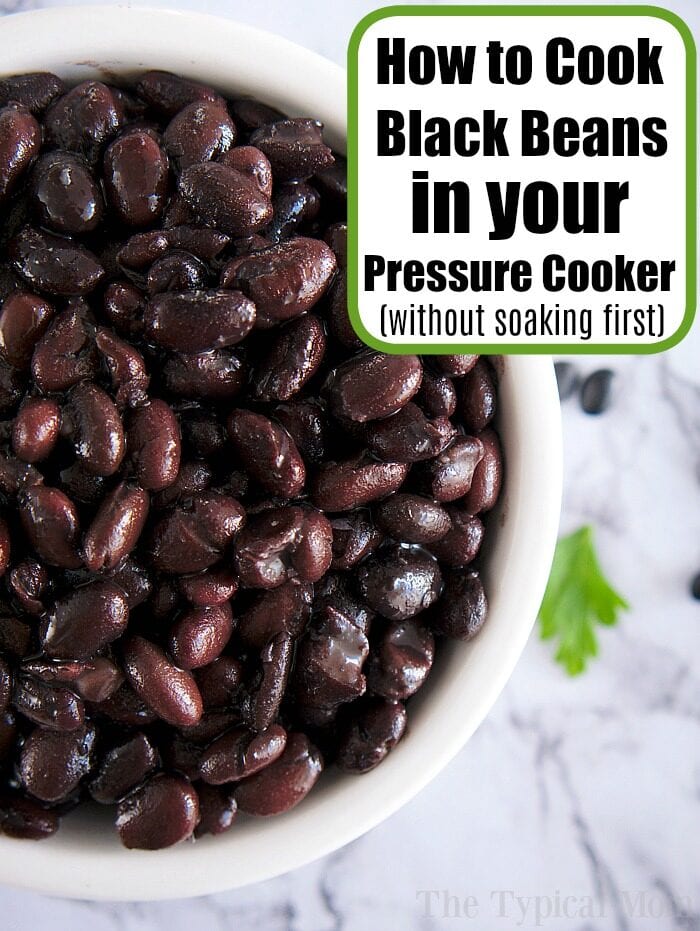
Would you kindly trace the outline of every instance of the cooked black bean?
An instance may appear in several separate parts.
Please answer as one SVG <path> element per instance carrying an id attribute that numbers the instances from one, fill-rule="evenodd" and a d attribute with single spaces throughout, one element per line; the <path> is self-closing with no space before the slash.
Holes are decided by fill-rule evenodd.
<path id="1" fill-rule="evenodd" d="M 177 478 L 180 465 L 181 449 L 180 429 L 174 412 L 163 400 L 152 399 L 149 403 L 133 411 L 127 426 L 127 437 L 130 462 L 137 480 L 145 490 L 159 491 L 173 484 Z"/>
<path id="2" fill-rule="evenodd" d="M 47 141 L 55 147 L 81 154 L 93 165 L 98 161 L 105 143 L 119 131 L 120 121 L 117 103 L 110 89 L 104 84 L 94 81 L 87 81 L 78 85 L 56 100 L 47 111 L 45 119 L 45 133 Z"/>
<path id="3" fill-rule="evenodd" d="M 0 102 L 3 106 L 10 101 L 15 101 L 26 107 L 35 115 L 40 115 L 54 99 L 65 93 L 65 87 L 62 80 L 54 74 L 49 72 L 32 72 L 8 77 L 0 81 Z"/>
<path id="4" fill-rule="evenodd" d="M 77 310 L 68 309 L 57 315 L 36 343 L 31 362 L 32 375 L 38 387 L 45 392 L 64 391 L 77 383 L 90 378 L 96 373 L 98 365 L 95 347 L 90 330 L 84 318 Z"/>
<path id="5" fill-rule="evenodd" d="M 320 320 L 312 314 L 306 314 L 282 327 L 276 335 L 271 347 L 253 372 L 253 383 L 256 396 L 263 400 L 270 401 L 274 400 L 285 401 L 296 395 L 317 370 L 322 361 L 326 346 L 326 337 Z"/>
<path id="6" fill-rule="evenodd" d="M 392 621 L 387 626 L 378 642 L 373 646 L 367 664 L 367 681 L 369 692 L 393 700 L 400 700 L 408 698 L 422 686 L 431 670 L 434 656 L 434 639 L 428 628 L 412 620 Z"/>
<path id="7" fill-rule="evenodd" d="M 228 431 L 234 450 L 248 473 L 267 491 L 285 498 L 292 498 L 299 495 L 305 483 L 306 473 L 304 463 L 292 438 L 282 426 L 261 415 L 251 411 L 235 410 L 228 419 Z"/>
<path id="8" fill-rule="evenodd" d="M 257 184 L 246 174 L 222 163 L 204 162 L 185 169 L 180 176 L 179 191 L 186 203 L 203 224 L 216 228 L 233 237 L 247 236 L 259 230 L 267 224 L 272 216 L 271 200 L 261 192 Z"/>
<path id="9" fill-rule="evenodd" d="M 66 799 L 78 786 L 81 780 L 89 773 L 93 763 L 96 735 L 95 727 L 85 724 L 69 732 L 61 732 L 42 727 L 36 727 L 25 740 L 20 752 L 18 773 L 22 786 L 31 796 L 44 802 L 55 803 Z"/>
<path id="10" fill-rule="evenodd" d="M 136 788 L 157 765 L 158 753 L 144 732 L 138 732 L 125 741 L 114 746 L 105 753 L 96 768 L 96 773 L 89 786 L 90 795 L 97 801 L 104 804 L 113 804 L 119 801 L 131 791 Z"/>
<path id="11" fill-rule="evenodd" d="M 115 568 L 135 547 L 145 525 L 148 512 L 149 501 L 147 493 L 138 487 L 130 487 L 126 483 L 122 483 L 105 497 L 83 539 L 83 553 L 85 564 L 92 572 Z"/>
<path id="12" fill-rule="evenodd" d="M 155 261 L 148 272 L 147 281 L 147 290 L 151 295 L 169 291 L 177 292 L 202 290 L 206 288 L 208 274 L 206 266 L 202 261 L 190 253 L 180 250 L 173 250 Z"/>
<path id="13" fill-rule="evenodd" d="M 232 345 L 241 342 L 251 330 L 256 320 L 256 306 L 239 291 L 219 290 L 171 292 L 155 295 L 148 304 L 145 315 L 145 329 L 147 337 L 165 349 L 185 353 L 196 353 Z"/>
<path id="14" fill-rule="evenodd" d="M 287 580 L 296 577 L 307 582 L 318 582 L 328 569 L 332 560 L 332 529 L 328 520 L 322 513 L 314 509 L 291 506 L 283 508 L 275 508 L 255 517 L 244 530 L 236 541 L 235 554 L 236 564 L 242 584 L 254 588 L 273 588 Z"/>
<path id="15" fill-rule="evenodd" d="M 370 698 L 351 723 L 341 739 L 336 760 L 339 767 L 346 772 L 355 773 L 364 773 L 374 768 L 385 759 L 390 750 L 396 745 L 405 732 L 407 717 L 405 705 L 401 702 L 378 698 Z"/>
<path id="16" fill-rule="evenodd" d="M 13 425 L 12 436 L 12 447 L 17 457 L 28 463 L 40 462 L 50 455 L 59 439 L 61 424 L 61 411 L 59 405 L 51 399 L 31 398 L 24 403 L 18 412 Z"/>
<path id="17" fill-rule="evenodd" d="M 166 848 L 191 836 L 199 819 L 199 804 L 197 795 L 187 779 L 182 776 L 158 773 L 142 786 L 124 798 L 118 805 L 117 826 L 122 843 L 128 848 L 149 850 Z"/>
<path id="18" fill-rule="evenodd" d="M 311 497 L 314 504 L 324 511 L 344 511 L 351 510 L 388 496 L 399 488 L 408 474 L 408 467 L 405 463 L 395 462 L 325 462 L 318 471 L 311 486 Z"/>
<path id="19" fill-rule="evenodd" d="M 697 600 L 700 600 L 700 572 L 693 577 L 691 581 L 690 590 L 692 597 Z"/>
<path id="20" fill-rule="evenodd" d="M 49 325 L 54 314 L 53 307 L 37 295 L 24 291 L 17 291 L 5 299 L 0 316 L 0 353 L 12 366 L 22 369 L 29 369 L 35 346 Z"/>
<path id="21" fill-rule="evenodd" d="M 338 417 L 360 422 L 382 419 L 396 413 L 412 398 L 420 386 L 422 375 L 422 365 L 416 356 L 395 356 L 376 353 L 359 354 L 333 373 L 328 390 L 329 400 L 333 413 Z"/>
<path id="22" fill-rule="evenodd" d="M 451 528 L 452 524 L 449 514 L 443 507 L 430 499 L 417 495 L 397 493 L 379 504 L 376 510 L 377 523 L 387 534 L 397 540 L 418 544 L 428 544 L 437 542 L 446 535 Z"/>
<path id="23" fill-rule="evenodd" d="M 62 432 L 74 442 L 77 457 L 88 472 L 107 477 L 113 475 L 119 468 L 126 451 L 124 430 L 118 409 L 107 393 L 96 385 L 83 383 L 76 386 L 71 393 L 68 404 L 64 410 Z"/>
<path id="24" fill-rule="evenodd" d="M 112 581 L 105 580 L 92 582 L 59 598 L 52 609 L 43 619 L 41 629 L 42 646 L 47 655 L 58 658 L 71 659 L 88 659 L 124 633 L 128 624 L 129 610 L 124 590 Z"/>
<path id="25" fill-rule="evenodd" d="M 432 609 L 425 615 L 425 619 L 435 633 L 462 640 L 470 640 L 477 634 L 485 622 L 487 611 L 487 602 L 485 592 L 478 573 L 451 569 L 445 576 L 445 584 L 442 596 Z"/>
<path id="26" fill-rule="evenodd" d="M 169 652 L 178 665 L 184 669 L 193 669 L 205 666 L 217 659 L 227 645 L 234 627 L 232 612 L 228 602 L 217 605 L 198 607 L 182 615 L 171 629 L 168 641 Z"/>
<path id="27" fill-rule="evenodd" d="M 124 647 L 124 669 L 128 682 L 136 693 L 157 715 L 170 724 L 180 727 L 197 723 L 202 716 L 203 708 L 201 694 L 191 673 L 176 666 L 157 645 L 139 636 L 129 638 Z"/>
<path id="28" fill-rule="evenodd" d="M 368 425 L 366 437 L 368 447 L 375 455 L 384 460 L 411 463 L 434 459 L 445 450 L 456 434 L 456 428 L 447 417 L 439 416 L 431 421 L 417 405 L 409 401 L 399 412 L 383 420 L 375 421 Z"/>
<path id="29" fill-rule="evenodd" d="M 14 707 L 32 722 L 56 731 L 73 731 L 84 724 L 85 712 L 83 703 L 72 689 L 62 686 L 49 684 L 31 676 L 21 675 L 16 683 L 13 701 Z"/>
<path id="30" fill-rule="evenodd" d="M 107 199 L 117 219 L 130 227 L 142 227 L 152 225 L 164 210 L 169 186 L 169 169 L 167 157 L 160 147 L 158 141 L 145 131 L 132 130 L 112 142 L 107 149 L 104 158 L 104 180 Z"/>
<path id="31" fill-rule="evenodd" d="M 486 429 L 479 437 L 483 450 L 483 456 L 475 468 L 470 488 L 463 501 L 464 507 L 473 514 L 478 514 L 494 507 L 499 497 L 503 478 L 503 460 L 498 436 L 492 429 Z"/>
<path id="32" fill-rule="evenodd" d="M 64 568 L 78 568 L 82 563 L 78 550 L 80 536 L 79 517 L 77 509 L 73 503 L 60 489 L 38 485 L 22 491 L 18 500 L 19 512 L 23 528 L 35 551 L 45 563 Z"/>
<path id="33" fill-rule="evenodd" d="M 9 254 L 15 268 L 30 286 L 46 293 L 62 297 L 86 294 L 94 290 L 103 277 L 105 271 L 95 255 L 82 246 L 47 232 L 27 226 L 10 243 Z"/>
<path id="34" fill-rule="evenodd" d="M 421 481 L 425 488 L 437 501 L 448 502 L 464 497 L 470 490 L 475 471 L 484 456 L 484 445 L 480 438 L 460 435 L 441 453 L 422 467 Z"/>
<path id="35" fill-rule="evenodd" d="M 229 150 L 236 140 L 236 129 L 224 106 L 215 101 L 197 100 L 187 105 L 175 115 L 164 131 L 163 140 L 166 150 L 180 172 L 194 165 L 211 160 Z"/>
<path id="36" fill-rule="evenodd" d="M 41 145 L 41 127 L 29 110 L 14 102 L 0 109 L 0 203 L 4 202 L 14 191 L 23 175 L 38 156 Z"/>
<path id="37" fill-rule="evenodd" d="M 214 89 L 181 76 L 151 70 L 125 89 L 90 80 L 68 89 L 49 72 L 0 79 L 0 199 L 6 208 L 0 247 L 0 571 L 7 597 L 0 601 L 0 834 L 35 839 L 54 833 L 61 814 L 88 797 L 115 808 L 120 839 L 129 847 L 152 849 L 230 829 L 238 810 L 263 816 L 287 811 L 303 799 L 321 774 L 324 753 L 348 773 L 363 773 L 380 763 L 404 733 L 410 698 L 431 672 L 436 634 L 468 639 L 484 624 L 487 599 L 474 565 L 503 479 L 503 459 L 494 423 L 499 369 L 478 355 L 396 356 L 369 350 L 353 330 L 347 305 L 347 163 L 324 143 L 321 123 L 288 117 L 263 102 L 241 98 L 227 101 Z"/>
<path id="38" fill-rule="evenodd" d="M 272 197 L 273 184 L 272 171 L 269 161 L 260 150 L 252 146 L 239 146 L 230 149 L 221 155 L 217 161 L 248 176 L 257 186 L 263 195 L 268 198 Z"/>
<path id="39" fill-rule="evenodd" d="M 238 288 L 254 302 L 257 311 L 256 326 L 267 328 L 300 315 L 316 304 L 325 292 L 336 269 L 335 254 L 322 241 L 303 237 L 299 237 L 232 260 L 222 269 L 221 284 L 224 288 Z"/>
<path id="40" fill-rule="evenodd" d="M 227 400 L 236 396 L 244 386 L 246 377 L 246 370 L 241 360 L 233 351 L 226 349 L 215 349 L 207 352 L 180 354 L 173 354 L 166 362 L 162 371 L 164 384 L 169 391 L 181 397 L 195 399 Z"/>
<path id="41" fill-rule="evenodd" d="M 496 387 L 494 374 L 487 360 L 480 358 L 460 382 L 458 389 L 461 421 L 470 433 L 478 433 L 490 424 L 496 412 Z"/>
<path id="42" fill-rule="evenodd" d="M 287 736 L 283 728 L 274 724 L 256 734 L 245 727 L 238 727 L 228 731 L 211 743 L 202 756 L 200 766 L 201 778 L 209 784 L 216 785 L 237 781 L 253 775 L 272 763 L 281 756 L 285 748 Z"/>
<path id="43" fill-rule="evenodd" d="M 239 809 L 249 814 L 265 816 L 283 813 L 298 805 L 312 788 L 321 774 L 323 767 L 323 762 L 320 752 L 303 733 L 293 733 L 288 735 L 286 745 L 282 754 L 272 763 L 240 783 L 234 793 Z"/>
<path id="44" fill-rule="evenodd" d="M 322 134 L 323 124 L 316 120 L 308 119 L 286 119 L 262 126 L 254 131 L 250 138 L 251 144 L 262 150 L 271 163 L 275 176 L 282 179 L 293 178 L 300 179 L 307 178 L 332 164 L 334 160 L 331 149 L 323 143 Z"/>
<path id="45" fill-rule="evenodd" d="M 57 151 L 43 156 L 35 166 L 31 181 L 31 197 L 34 208 L 42 224 L 57 232 L 72 235 L 88 234 L 98 228 L 103 218 L 104 206 L 101 192 L 86 163 L 74 153 Z"/>
<path id="46" fill-rule="evenodd" d="M 442 577 L 436 560 L 419 547 L 396 545 L 379 551 L 367 559 L 360 567 L 357 575 L 361 594 L 370 607 L 388 619 L 398 621 L 407 619 L 425 610 L 439 597 L 442 587 Z"/>
<path id="47" fill-rule="evenodd" d="M 615 373 L 609 369 L 602 369 L 592 372 L 583 382 L 580 389 L 580 403 L 584 412 L 595 415 L 603 413 L 610 406 L 612 399 L 612 389 Z"/>

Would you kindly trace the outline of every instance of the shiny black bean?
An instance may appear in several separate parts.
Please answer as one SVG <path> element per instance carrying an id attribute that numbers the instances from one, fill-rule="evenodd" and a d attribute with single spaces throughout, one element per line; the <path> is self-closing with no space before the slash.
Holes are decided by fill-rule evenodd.
<path id="1" fill-rule="evenodd" d="M 147 278 L 147 290 L 150 295 L 171 291 L 177 292 L 202 290 L 206 288 L 208 276 L 206 265 L 199 259 L 187 252 L 179 250 L 175 250 L 156 260 L 149 270 Z"/>
<path id="2" fill-rule="evenodd" d="M 35 346 L 49 325 L 54 314 L 53 307 L 40 297 L 27 291 L 16 291 L 4 300 L 0 314 L 0 355 L 16 368 L 29 369 Z"/>
<path id="3" fill-rule="evenodd" d="M 104 182 L 107 199 L 117 219 L 130 227 L 142 227 L 152 225 L 164 211 L 169 184 L 169 167 L 167 157 L 156 140 L 148 132 L 132 130 L 112 142 L 106 150 L 104 158 Z"/>
<path id="4" fill-rule="evenodd" d="M 399 621 L 412 617 L 428 608 L 439 597 L 442 587 L 442 576 L 436 560 L 419 547 L 396 545 L 381 550 L 371 556 L 359 567 L 357 575 L 360 593 L 371 608 L 390 620 Z"/>
<path id="5" fill-rule="evenodd" d="M 375 455 L 384 460 L 412 463 L 433 459 L 446 449 L 455 436 L 457 430 L 447 417 L 437 417 L 431 421 L 417 405 L 409 401 L 399 412 L 384 420 L 374 421 L 368 426 L 366 437 L 368 447 Z"/>
<path id="6" fill-rule="evenodd" d="M 115 568 L 135 547 L 146 523 L 149 504 L 148 494 L 142 489 L 122 482 L 105 497 L 83 539 L 83 555 L 86 566 L 93 572 Z"/>
<path id="7" fill-rule="evenodd" d="M 271 347 L 254 371 L 252 379 L 256 396 L 263 400 L 270 401 L 274 400 L 285 401 L 296 395 L 314 374 L 322 362 L 326 346 L 326 337 L 320 320 L 312 314 L 306 314 L 301 317 L 288 323 L 277 332 Z"/>
<path id="8" fill-rule="evenodd" d="M 43 802 L 54 803 L 64 800 L 76 789 L 83 778 L 89 773 L 93 763 L 96 739 L 96 732 L 93 726 L 85 724 L 70 732 L 60 732 L 37 726 L 25 740 L 20 753 L 18 776 L 23 787 L 30 795 Z"/>
<path id="9" fill-rule="evenodd" d="M 310 493 L 312 502 L 323 511 L 335 512 L 352 510 L 388 496 L 399 489 L 408 474 L 408 465 L 400 462 L 351 461 L 347 462 L 324 462 L 318 470 L 311 484 Z"/>
<path id="10" fill-rule="evenodd" d="M 180 465 L 181 449 L 181 441 L 179 425 L 172 409 L 163 400 L 153 399 L 149 403 L 137 408 L 131 413 L 126 432 L 130 463 L 136 479 L 143 489 L 154 491 L 159 491 L 171 485 L 176 481 Z"/>
<path id="11" fill-rule="evenodd" d="M 484 456 L 484 445 L 479 438 L 459 435 L 444 451 L 422 467 L 420 474 L 421 483 L 430 494 L 439 502 L 449 502 L 463 497 L 469 492 L 476 469 Z"/>
<path id="12" fill-rule="evenodd" d="M 120 802 L 117 815 L 117 828 L 122 842 L 127 848 L 153 850 L 169 847 L 191 836 L 199 820 L 199 804 L 197 795 L 187 779 L 181 776 L 158 773 Z"/>
<path id="13" fill-rule="evenodd" d="M 34 168 L 31 181 L 31 195 L 33 206 L 42 224 L 57 232 L 72 235 L 83 235 L 94 231 L 102 221 L 104 210 L 102 194 L 86 163 L 78 156 L 72 153 L 57 151 L 43 156 Z"/>
<path id="14" fill-rule="evenodd" d="M 51 685 L 31 676 L 21 675 L 16 683 L 13 701 L 14 707 L 29 720 L 46 728 L 58 731 L 74 731 L 83 725 L 85 717 L 84 705 L 75 692 L 65 686 Z"/>
<path id="15" fill-rule="evenodd" d="M 96 385 L 83 383 L 76 386 L 71 393 L 68 405 L 64 410 L 62 432 L 73 440 L 77 457 L 86 470 L 100 476 L 110 477 L 118 470 L 126 451 L 124 431 L 118 409 L 107 393 Z"/>
<path id="16" fill-rule="evenodd" d="M 313 587 L 310 583 L 297 579 L 291 579 L 278 587 L 259 594 L 245 612 L 239 619 L 237 633 L 245 644 L 260 649 L 278 634 L 285 633 L 294 638 L 298 637 L 302 632 L 310 615 L 313 596 Z"/>
<path id="17" fill-rule="evenodd" d="M 303 733 L 293 733 L 288 735 L 286 746 L 280 757 L 268 766 L 246 779 L 237 786 L 234 794 L 240 810 L 250 814 L 266 816 L 277 814 L 287 811 L 299 804 L 313 787 L 321 774 L 323 767 L 323 762 L 320 752 Z"/>
<path id="18" fill-rule="evenodd" d="M 10 242 L 9 253 L 15 269 L 31 287 L 52 295 L 63 297 L 87 294 L 94 290 L 104 276 L 104 270 L 95 255 L 82 246 L 44 231 L 27 226 Z"/>
<path id="19" fill-rule="evenodd" d="M 503 460 L 499 440 L 497 434 L 489 428 L 479 435 L 479 440 L 483 448 L 483 456 L 475 468 L 470 488 L 463 501 L 464 507 L 473 514 L 478 514 L 493 508 L 498 500 L 503 480 Z"/>
<path id="20" fill-rule="evenodd" d="M 171 628 L 168 643 L 169 653 L 182 669 L 193 669 L 205 666 L 217 659 L 225 648 L 232 634 L 234 625 L 232 612 L 229 604 L 226 602 L 220 605 L 199 607 L 182 615 Z"/>
<path id="21" fill-rule="evenodd" d="M 316 304 L 327 288 L 336 269 L 335 255 L 322 241 L 299 237 L 232 260 L 222 270 L 221 283 L 224 288 L 238 288 L 254 302 L 257 311 L 256 322 L 257 327 L 267 328 L 302 314 Z"/>
<path id="22" fill-rule="evenodd" d="M 242 341 L 252 329 L 256 319 L 256 308 L 252 301 L 239 291 L 231 290 L 205 290 L 207 291 L 171 292 L 156 295 L 150 300 L 145 313 L 145 330 L 148 338 L 163 348 L 184 353 L 196 353 L 233 345 Z"/>
<path id="23" fill-rule="evenodd" d="M 58 599 L 50 612 L 43 618 L 40 631 L 43 649 L 48 656 L 63 659 L 88 659 L 124 633 L 128 624 L 129 610 L 124 590 L 112 581 L 105 580 L 92 582 L 65 595 Z"/>
<path id="24" fill-rule="evenodd" d="M 445 576 L 445 585 L 442 597 L 426 616 L 426 621 L 435 633 L 461 640 L 471 640 L 480 630 L 486 620 L 488 607 L 486 595 L 478 573 L 473 571 L 467 572 L 452 569 Z"/>
<path id="25" fill-rule="evenodd" d="M 273 218 L 264 231 L 265 236 L 274 244 L 290 237 L 302 227 L 315 219 L 319 214 L 321 203 L 319 195 L 315 188 L 303 181 L 287 181 L 278 186 L 272 199 Z"/>
<path id="26" fill-rule="evenodd" d="M 143 702 L 161 718 L 171 725 L 179 727 L 196 724 L 202 716 L 203 708 L 201 694 L 191 673 L 176 666 L 157 645 L 139 636 L 133 636 L 127 641 L 123 650 L 124 671 L 130 685 Z"/>
<path id="27" fill-rule="evenodd" d="M 397 540 L 418 544 L 431 544 L 443 538 L 453 526 L 448 511 L 432 500 L 418 495 L 398 493 L 381 502 L 376 509 L 376 519 L 379 526 L 385 533 Z"/>
<path id="28" fill-rule="evenodd" d="M 62 80 L 54 74 L 49 72 L 31 72 L 16 75 L 0 80 L 0 104 L 4 105 L 10 101 L 15 101 L 28 109 L 36 116 L 41 115 L 53 100 L 65 93 L 65 87 Z"/>
<path id="29" fill-rule="evenodd" d="M 206 100 L 197 100 L 187 105 L 176 114 L 166 128 L 163 137 L 165 148 L 179 172 L 200 163 L 209 161 L 226 152 L 234 145 L 236 137 L 236 129 L 224 106 L 219 103 Z"/>
<path id="30" fill-rule="evenodd" d="M 293 178 L 300 179 L 307 178 L 333 164 L 333 155 L 331 149 L 323 143 L 322 136 L 323 125 L 319 121 L 308 119 L 286 119 L 262 126 L 254 131 L 250 138 L 251 144 L 262 150 L 271 163 L 275 176 L 281 179 Z"/>
<path id="31" fill-rule="evenodd" d="M 287 734 L 281 726 L 274 724 L 257 734 L 244 727 L 238 727 L 228 731 L 212 743 L 205 751 L 201 758 L 200 771 L 203 780 L 212 785 L 219 785 L 240 780 L 253 775 L 272 763 L 280 757 L 286 746 Z"/>
<path id="32" fill-rule="evenodd" d="M 36 344 L 31 361 L 32 375 L 38 387 L 45 392 L 64 391 L 77 383 L 90 378 L 96 373 L 98 365 L 95 345 L 89 328 L 85 320 L 77 310 L 69 309 L 58 314 L 53 320 Z"/>
<path id="33" fill-rule="evenodd" d="M 246 380 L 246 370 L 240 359 L 233 351 L 226 349 L 216 349 L 205 352 L 171 355 L 166 361 L 162 371 L 164 384 L 170 392 L 181 397 L 194 399 L 229 400 L 241 392 Z"/>
<path id="34" fill-rule="evenodd" d="M 292 438 L 282 426 L 261 415 L 251 411 L 237 410 L 230 415 L 227 424 L 229 436 L 234 450 L 248 473 L 266 490 L 281 497 L 291 498 L 299 495 L 305 483 L 306 473 L 303 461 Z"/>
<path id="35" fill-rule="evenodd" d="M 183 171 L 178 182 L 178 189 L 184 201 L 204 225 L 213 227 L 232 237 L 246 236 L 259 230 L 269 222 L 272 216 L 272 203 L 260 190 L 257 184 L 246 174 L 221 163 L 205 162 L 200 164 L 195 164 Z"/>
<path id="36" fill-rule="evenodd" d="M 14 191 L 20 180 L 38 156 L 41 145 L 41 127 L 29 110 L 18 104 L 12 103 L 0 109 L 0 203 L 4 202 Z"/>
<path id="37" fill-rule="evenodd" d="M 468 431 L 477 433 L 488 427 L 496 412 L 496 385 L 493 370 L 485 359 L 480 358 L 465 377 L 460 382 L 458 387 L 461 420 Z"/>
<path id="38" fill-rule="evenodd" d="M 9 837 L 28 840 L 40 840 L 51 836 L 59 829 L 59 818 L 56 812 L 46 808 L 32 800 L 16 794 L 2 793 L 0 797 L 0 832 Z"/>
<path id="39" fill-rule="evenodd" d="M 376 549 L 385 537 L 382 531 L 375 527 L 369 515 L 359 510 L 347 514 L 337 515 L 330 519 L 333 535 L 333 558 L 332 567 L 337 570 L 346 570 L 351 568 Z M 386 500 L 390 501 L 399 496 L 395 495 Z"/>
<path id="40" fill-rule="evenodd" d="M 18 458 L 29 463 L 41 462 L 50 455 L 59 439 L 61 424 L 61 413 L 59 405 L 53 400 L 41 398 L 31 398 L 21 407 L 13 424 L 12 437 L 12 447 Z"/>
<path id="41" fill-rule="evenodd" d="M 51 565 L 69 569 L 78 567 L 83 563 L 78 551 L 80 537 L 79 514 L 73 502 L 60 489 L 39 485 L 23 490 L 18 500 L 19 511 L 23 529 L 35 551 L 43 561 Z"/>
<path id="42" fill-rule="evenodd" d="M 144 73 L 138 80 L 136 86 L 137 93 L 151 106 L 159 112 L 167 116 L 172 116 L 189 104 L 195 101 L 206 100 L 225 105 L 223 98 L 212 88 L 184 77 L 163 71 L 153 70 Z"/>
<path id="43" fill-rule="evenodd" d="M 405 732 L 407 719 L 406 709 L 402 702 L 372 697 L 357 714 L 343 735 L 337 753 L 336 762 L 341 770 L 351 773 L 363 773 L 371 770 L 384 760 L 389 752 L 399 741 Z"/>
<path id="44" fill-rule="evenodd" d="M 89 792 L 93 799 L 103 804 L 113 804 L 118 802 L 139 785 L 158 764 L 158 755 L 154 746 L 143 732 L 138 732 L 125 741 L 114 746 L 104 754 L 96 768 L 96 773 L 89 786 Z"/>
<path id="45" fill-rule="evenodd" d="M 94 81 L 87 81 L 78 85 L 56 100 L 48 109 L 45 119 L 45 130 L 47 141 L 57 148 L 63 149 L 83 155 L 90 164 L 96 164 L 107 141 L 119 131 L 120 121 L 117 103 L 110 89 L 104 84 Z"/>
<path id="46" fill-rule="evenodd" d="M 218 562 L 234 538 L 239 535 L 245 519 L 245 512 L 237 500 L 225 495 L 210 493 L 201 493 L 185 501 L 179 506 L 161 518 L 153 525 L 148 542 L 148 550 L 152 564 L 160 571 L 171 574 L 191 573 L 206 569 Z"/>
<path id="47" fill-rule="evenodd" d="M 403 700 L 414 694 L 424 683 L 432 667 L 434 655 L 434 639 L 429 629 L 411 620 L 390 622 L 384 630 L 379 640 L 372 648 L 367 664 L 367 682 L 369 691 L 373 694 L 392 700 Z"/>
<path id="48" fill-rule="evenodd" d="M 261 151 L 252 146 L 239 146 L 229 150 L 221 155 L 217 161 L 248 176 L 257 186 L 263 195 L 268 198 L 272 197 L 273 184 L 272 171 L 269 161 Z"/>

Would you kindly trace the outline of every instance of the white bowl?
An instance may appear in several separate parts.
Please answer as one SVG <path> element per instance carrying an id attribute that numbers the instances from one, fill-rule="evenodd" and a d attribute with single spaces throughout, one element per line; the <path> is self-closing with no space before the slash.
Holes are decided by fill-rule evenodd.
<path id="1" fill-rule="evenodd" d="M 548 576 L 558 524 L 561 490 L 561 442 L 559 402 L 550 358 L 515 356 L 504 359 L 500 382 L 500 427 L 508 473 L 500 506 L 490 519 L 485 578 L 491 613 L 482 633 L 471 644 L 444 643 L 428 686 L 409 704 L 409 733 L 378 769 L 357 778 L 328 771 L 300 807 L 275 819 L 241 819 L 228 834 L 154 853 L 127 850 L 120 845 L 106 812 L 94 809 L 68 817 L 55 837 L 39 843 L 0 838 L 0 882 L 60 896 L 99 899 L 145 900 L 193 896 L 229 889 L 282 874 L 337 849 L 383 821 L 424 787 L 461 749 L 492 706 L 511 673 L 532 628 Z M 165 69 L 207 82 L 231 95 L 253 94 L 289 113 L 323 119 L 331 144 L 343 148 L 345 135 L 345 73 L 340 67 L 283 39 L 230 21 L 196 14 L 117 7 L 46 9 L 0 19 L 0 46 L 3 50 L 2 71 L 7 74 L 50 69 L 71 82 L 107 75 L 123 77 L 148 68 Z"/>

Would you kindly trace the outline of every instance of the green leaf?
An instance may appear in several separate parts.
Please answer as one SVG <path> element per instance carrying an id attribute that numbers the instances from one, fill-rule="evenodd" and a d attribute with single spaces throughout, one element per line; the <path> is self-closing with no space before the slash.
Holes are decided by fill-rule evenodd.
<path id="1" fill-rule="evenodd" d="M 612 587 L 603 574 L 595 551 L 592 526 L 585 526 L 558 541 L 551 573 L 540 611 L 540 636 L 544 640 L 557 638 L 558 642 L 555 658 L 571 676 L 584 672 L 588 660 L 598 655 L 598 645 L 595 632 L 596 624 L 611 626 L 617 622 L 619 611 L 628 609 L 628 603 Z"/>

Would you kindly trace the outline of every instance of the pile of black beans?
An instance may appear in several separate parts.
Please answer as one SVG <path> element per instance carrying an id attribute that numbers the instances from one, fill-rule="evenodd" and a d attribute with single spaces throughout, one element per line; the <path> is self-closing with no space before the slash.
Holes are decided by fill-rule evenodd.
<path id="1" fill-rule="evenodd" d="M 126 89 L 91 80 L 69 89 L 52 74 L 19 75 L 0 82 L 0 832 L 35 839 L 53 834 L 64 814 L 88 799 L 115 807 L 118 832 L 125 846 L 152 849 L 231 827 L 238 810 L 255 815 L 279 814 L 298 804 L 330 763 L 349 773 L 367 772 L 383 760 L 406 730 L 406 701 L 425 683 L 440 638 L 470 639 L 483 625 L 488 607 L 475 562 L 484 534 L 482 516 L 498 499 L 503 471 L 499 443 L 490 425 L 496 409 L 496 377 L 488 360 L 474 356 L 389 356 L 366 349 L 349 325 L 346 302 L 346 184 L 344 160 L 324 144 L 320 122 L 290 118 L 255 99 L 226 100 L 213 89 L 171 74 L 148 72 Z"/>

